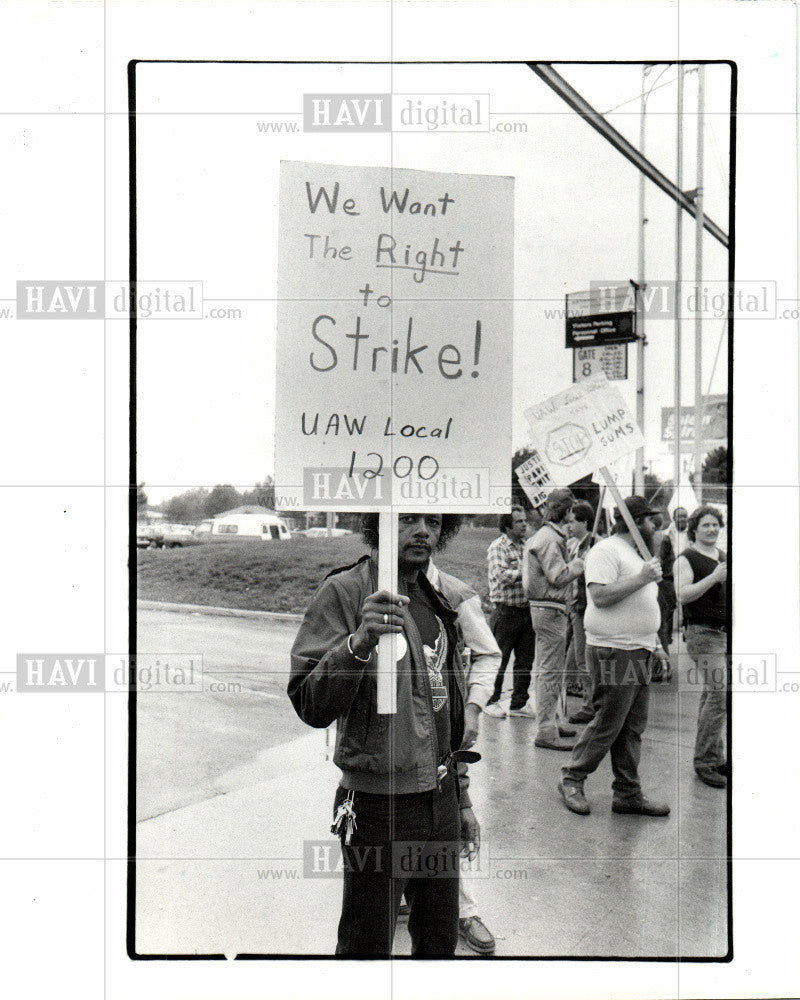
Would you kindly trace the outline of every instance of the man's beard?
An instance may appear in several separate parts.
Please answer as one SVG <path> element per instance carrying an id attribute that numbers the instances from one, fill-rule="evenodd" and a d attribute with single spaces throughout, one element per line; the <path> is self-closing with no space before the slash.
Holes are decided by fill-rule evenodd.
<path id="1" fill-rule="evenodd" d="M 653 542 L 655 531 L 643 522 L 642 524 L 637 525 L 640 533 L 649 552 L 653 555 Z"/>

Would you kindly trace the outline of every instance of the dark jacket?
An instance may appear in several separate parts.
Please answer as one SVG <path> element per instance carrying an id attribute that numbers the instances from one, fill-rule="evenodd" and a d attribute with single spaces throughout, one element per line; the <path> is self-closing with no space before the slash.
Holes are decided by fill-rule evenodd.
<path id="1" fill-rule="evenodd" d="M 329 575 L 314 595 L 291 650 L 291 669 L 288 694 L 299 717 L 312 727 L 323 728 L 337 721 L 334 762 L 343 772 L 342 785 L 359 791 L 389 794 L 419 793 L 436 787 L 439 758 L 433 709 L 420 635 L 410 618 L 404 633 L 409 648 L 397 665 L 397 715 L 377 714 L 376 650 L 365 664 L 351 655 L 347 647 L 348 636 L 358 630 L 363 599 L 378 589 L 376 562 L 367 556 L 353 566 Z M 427 594 L 447 633 L 450 683 L 451 749 L 458 749 L 463 739 L 465 690 L 463 670 L 458 653 L 454 611 L 421 573 L 417 583 Z M 461 807 L 470 804 L 462 794 Z"/>

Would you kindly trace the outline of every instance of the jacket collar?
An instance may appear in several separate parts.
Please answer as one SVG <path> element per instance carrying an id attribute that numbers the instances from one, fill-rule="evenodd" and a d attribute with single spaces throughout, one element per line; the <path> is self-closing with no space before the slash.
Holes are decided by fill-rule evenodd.
<path id="1" fill-rule="evenodd" d="M 417 583 L 433 603 L 435 608 L 442 613 L 443 617 L 452 622 L 457 618 L 457 612 L 453 609 L 444 596 L 437 588 L 428 577 L 425 572 L 420 571 L 417 578 Z M 369 556 L 369 567 L 372 585 L 378 587 L 378 574 L 377 561 L 374 556 Z M 436 575 L 436 583 L 438 583 L 438 569 Z"/>

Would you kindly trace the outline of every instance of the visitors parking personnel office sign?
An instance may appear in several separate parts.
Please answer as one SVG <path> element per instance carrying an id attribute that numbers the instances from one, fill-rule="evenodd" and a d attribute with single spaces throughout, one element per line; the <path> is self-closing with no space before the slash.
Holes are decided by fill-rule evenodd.
<path id="1" fill-rule="evenodd" d="M 276 504 L 281 509 L 318 510 L 352 508 L 359 510 L 418 509 L 428 503 L 454 510 L 498 513 L 508 494 L 508 457 L 511 453 L 511 371 L 513 270 L 513 178 L 397 169 L 286 162 L 281 163 L 276 414 Z"/>

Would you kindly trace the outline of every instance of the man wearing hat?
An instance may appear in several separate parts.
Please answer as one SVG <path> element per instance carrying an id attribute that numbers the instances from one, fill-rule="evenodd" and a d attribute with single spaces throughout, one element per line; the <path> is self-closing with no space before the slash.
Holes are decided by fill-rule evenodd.
<path id="1" fill-rule="evenodd" d="M 660 620 L 657 585 L 662 573 L 659 558 L 642 559 L 620 510 L 616 510 L 614 533 L 594 546 L 587 554 L 585 566 L 587 605 L 584 621 L 588 656 L 595 682 L 597 713 L 576 744 L 569 763 L 563 768 L 559 791 L 568 810 L 584 815 L 591 811 L 582 791 L 585 779 L 594 772 L 610 750 L 613 775 L 612 811 L 648 816 L 667 816 L 670 807 L 643 797 L 638 772 L 642 736 L 647 720 L 652 657 L 665 658 L 657 637 Z M 633 496 L 624 502 L 647 547 L 651 550 L 658 512 L 650 508 L 643 497 Z"/>

